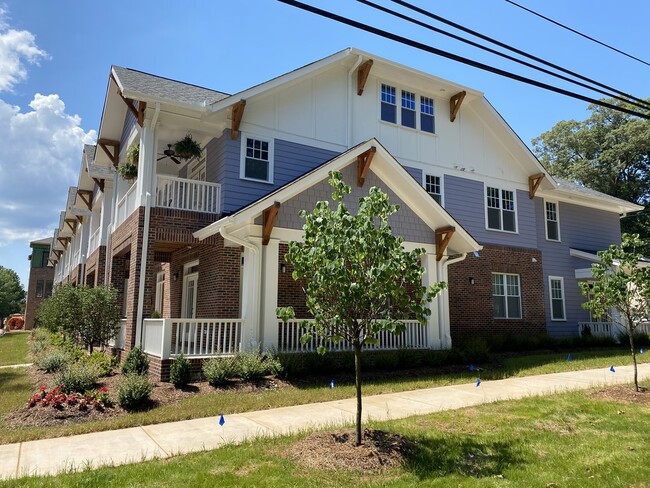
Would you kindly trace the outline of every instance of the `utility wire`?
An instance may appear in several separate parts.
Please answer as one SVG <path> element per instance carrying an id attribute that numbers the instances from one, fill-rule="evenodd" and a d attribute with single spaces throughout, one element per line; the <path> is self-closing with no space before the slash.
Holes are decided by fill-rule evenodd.
<path id="1" fill-rule="evenodd" d="M 637 102 L 650 106 L 647 101 L 633 96 L 596 81 L 538 57 L 487 36 L 437 15 L 409 3 L 403 0 L 391 0 L 392 2 L 448 25 L 486 41 L 525 57 L 580 79 L 612 91 Z"/>
<path id="2" fill-rule="evenodd" d="M 591 41 L 601 45 L 620 54 L 644 64 L 650 67 L 650 63 L 607 44 L 589 36 L 550 18 L 543 15 L 517 3 L 510 0 L 504 0 L 507 2 L 515 6 L 541 18 L 558 26 L 583 37 Z"/>
<path id="3" fill-rule="evenodd" d="M 472 46 L 525 66 L 571 83 L 636 106 L 643 109 L 650 109 L 650 103 L 644 102 L 643 104 L 635 102 L 611 92 L 597 88 L 592 85 L 580 82 L 568 77 L 549 70 L 494 49 L 470 40 L 415 19 L 368 0 L 355 0 L 358 2 L 376 9 L 393 16 L 417 25 Z"/>
<path id="4" fill-rule="evenodd" d="M 589 97 L 525 77 L 442 50 L 396 34 L 341 16 L 295 0 L 276 0 L 280 2 L 356 28 L 415 48 L 433 54 L 496 74 L 518 81 L 593 104 L 646 119 L 650 119 L 650 113 L 646 114 Z"/>

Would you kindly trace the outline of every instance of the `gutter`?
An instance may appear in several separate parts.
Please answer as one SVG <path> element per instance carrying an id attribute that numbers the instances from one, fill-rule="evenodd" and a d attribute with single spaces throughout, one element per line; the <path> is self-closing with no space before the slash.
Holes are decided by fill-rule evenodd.
<path id="1" fill-rule="evenodd" d="M 450 325 L 448 288 L 441 292 L 442 293 L 446 294 L 446 299 L 439 299 L 438 318 L 438 322 L 440 330 L 441 345 L 443 349 L 448 349 L 452 347 L 450 332 Z M 438 264 L 438 279 L 441 281 L 445 281 L 448 285 L 448 266 L 462 261 L 466 259 L 468 253 L 462 253 L 459 257 L 453 258 L 447 258 L 442 262 Z M 446 326 L 443 328 L 443 323 Z"/>

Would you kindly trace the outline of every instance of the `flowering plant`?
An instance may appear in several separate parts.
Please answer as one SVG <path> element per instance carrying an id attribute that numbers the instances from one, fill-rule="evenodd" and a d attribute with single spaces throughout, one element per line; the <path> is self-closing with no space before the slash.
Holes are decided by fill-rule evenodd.
<path id="1" fill-rule="evenodd" d="M 41 386 L 38 393 L 31 396 L 28 402 L 29 409 L 37 406 L 46 407 L 50 406 L 57 409 L 61 410 L 66 407 L 76 407 L 80 410 L 85 410 L 93 408 L 100 411 L 111 405 L 108 388 L 104 387 L 94 390 L 87 390 L 85 394 L 75 393 L 67 394 L 63 392 L 63 385 L 59 385 L 49 390 L 46 386 Z"/>

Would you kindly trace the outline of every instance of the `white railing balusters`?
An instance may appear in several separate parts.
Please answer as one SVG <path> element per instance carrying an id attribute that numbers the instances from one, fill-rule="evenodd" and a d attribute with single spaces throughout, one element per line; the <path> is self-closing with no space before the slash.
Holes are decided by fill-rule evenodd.
<path id="1" fill-rule="evenodd" d="M 161 175 L 157 176 L 157 188 L 155 206 L 160 207 L 208 213 L 220 213 L 221 188 L 220 184 Z"/>

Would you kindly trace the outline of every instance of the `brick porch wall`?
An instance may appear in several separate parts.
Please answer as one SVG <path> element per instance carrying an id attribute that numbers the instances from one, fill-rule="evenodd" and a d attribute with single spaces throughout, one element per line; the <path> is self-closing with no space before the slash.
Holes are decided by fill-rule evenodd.
<path id="1" fill-rule="evenodd" d="M 86 259 L 85 279 L 85 283 L 89 286 L 95 287 L 104 284 L 106 250 L 106 246 L 100 246 Z"/>

